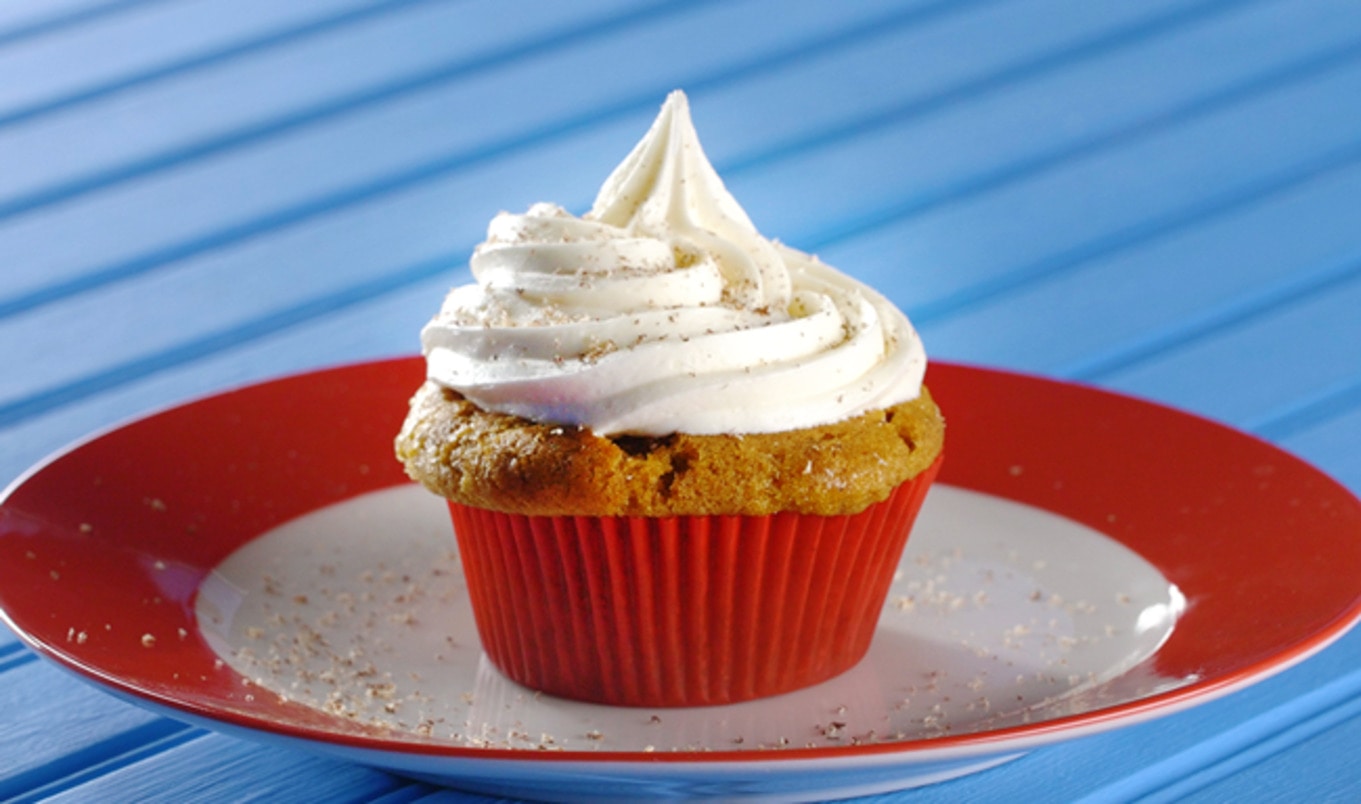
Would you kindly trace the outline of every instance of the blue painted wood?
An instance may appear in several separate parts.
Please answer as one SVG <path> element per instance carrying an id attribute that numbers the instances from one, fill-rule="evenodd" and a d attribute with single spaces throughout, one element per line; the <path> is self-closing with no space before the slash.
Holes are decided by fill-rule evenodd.
<path id="1" fill-rule="evenodd" d="M 68 24 L 59 36 L 34 36 L 11 44 L 0 53 L 0 120 L 99 94 L 98 88 L 122 84 L 135 76 L 166 71 L 178 63 L 203 62 L 246 46 L 250 41 L 297 34 L 330 18 L 351 14 L 382 0 L 334 0 L 296 4 L 271 3 L 252 0 L 230 3 L 219 0 L 190 0 L 186 2 L 130 4 L 118 13 L 86 14 L 80 25 Z"/>
<path id="2" fill-rule="evenodd" d="M 213 233 L 232 223 L 239 228 L 264 219 L 263 211 L 287 216 L 288 200 L 311 199 L 367 169 L 369 176 L 379 172 L 383 163 L 410 163 L 432 147 L 451 145 L 438 135 L 425 142 L 411 140 L 432 124 L 442 125 L 434 134 L 478 138 L 478 128 L 466 126 L 467 116 L 485 107 L 486 98 L 471 98 L 465 109 L 441 109 L 397 95 L 399 116 L 344 118 L 336 129 L 281 137 L 255 144 L 264 152 L 203 158 L 187 167 L 175 156 L 161 156 L 181 171 L 157 174 L 132 183 L 108 186 L 98 195 L 66 200 L 57 210 L 24 211 L 13 208 L 0 225 L 0 240 L 6 259 L 22 265 L 41 260 L 46 270 L 36 277 L 30 273 L 6 276 L 27 290 L 87 272 L 128 272 L 163 263 L 167 249 L 203 249 Z M 95 115 L 70 121 L 80 132 L 119 131 L 118 118 L 97 105 L 88 111 Z M 69 250 L 55 248 L 73 229 L 87 232 L 83 247 Z M 114 209 L 124 224 L 116 234 L 103 227 L 90 227 L 93 220 L 106 219 Z M 193 97 L 195 87 L 191 81 L 178 87 L 178 98 Z M 270 72 L 247 77 L 246 87 L 261 82 Z M 223 188 L 253 188 L 253 193 L 221 193 Z M 150 125 L 163 115 L 152 105 Z M 53 162 L 51 156 L 34 160 L 44 166 Z M 291 177 L 290 182 L 268 181 L 270 177 Z M 15 161 L 28 161 L 19 150 Z M 137 97 L 124 98 L 123 103 L 136 103 Z M 40 130 L 34 139 L 47 139 Z M 347 63 L 357 61 L 352 51 Z"/>
<path id="3" fill-rule="evenodd" d="M 846 232 L 827 235 L 832 244 L 821 250 L 832 263 L 872 265 L 892 256 L 893 265 L 919 266 L 916 297 L 898 300 L 924 325 L 1031 282 L 1065 275 L 1095 259 L 1192 226 L 1355 160 L 1361 141 L 1361 121 L 1355 111 L 1335 101 L 1361 90 L 1361 62 L 1348 62 L 1310 81 L 1258 95 L 1168 129 L 1158 128 L 1115 149 L 1082 154 L 1038 174 L 910 214 L 883 226 L 871 218 L 872 229 L 845 246 L 837 242 Z"/>
<path id="4" fill-rule="evenodd" d="M 301 800 L 339 802 L 366 802 L 407 786 L 406 782 L 390 775 L 349 763 L 302 756 L 217 735 L 203 735 L 131 765 L 112 768 L 96 778 L 77 784 L 47 799 L 53 801 L 188 801 L 218 798 L 245 779 L 251 779 L 251 794 L 266 800 Z"/>
<path id="5" fill-rule="evenodd" d="M 1361 271 L 1325 292 L 1306 296 L 1293 304 L 1276 306 L 1264 313 L 1187 344 L 1151 363 L 1138 365 L 1102 378 L 1109 386 L 1156 397 L 1184 407 L 1190 407 L 1248 430 L 1267 430 L 1277 420 L 1361 380 L 1361 316 L 1356 315 L 1361 301 Z M 1234 389 L 1234 393 L 1210 393 L 1215 384 Z M 1320 340 L 1317 331 L 1330 333 Z"/>
<path id="6" fill-rule="evenodd" d="M 464 804 L 470 802 L 489 802 L 511 801 L 508 799 L 487 797 L 450 790 L 438 790 L 409 800 L 423 804 Z"/>
<path id="7" fill-rule="evenodd" d="M 220 0 L 65 1 L 0 7 L 0 345 L 0 481 L 65 442 L 134 414 L 243 382 L 310 367 L 415 351 L 415 337 L 495 211 L 552 198 L 580 210 L 672 86 L 687 85 L 708 151 L 762 228 L 872 281 L 916 316 L 933 355 L 1083 379 L 1187 407 L 1271 437 L 1361 491 L 1361 232 L 1355 212 L 1361 181 L 1361 13 L 1349 2 L 974 0 L 811 4 L 765 3 L 539 5 L 511 17 L 489 2 L 346 0 L 244 7 Z M 1051 748 L 980 775 L 885 800 L 1117 800 L 1136 795 L 1234 801 L 1259 793 L 1314 800 L 1354 797 L 1361 636 L 1353 635 L 1272 681 L 1171 718 Z M 0 631 L 0 793 L 57 793 L 73 799 L 292 797 L 304 792 L 373 801 L 484 800 L 185 728 L 100 694 L 42 663 Z"/>
<path id="8" fill-rule="evenodd" d="M 635 122 L 627 128 L 634 139 L 656 106 L 656 98 L 673 85 L 670 80 L 658 82 L 652 91 L 617 110 L 607 104 L 583 115 L 579 99 L 558 99 L 550 91 L 532 99 L 518 93 L 525 106 L 477 118 L 497 127 L 517 122 L 530 133 L 490 140 L 465 122 L 466 116 L 515 95 L 500 76 L 489 85 L 480 80 L 455 104 L 433 106 L 410 99 L 397 105 L 397 118 L 385 114 L 349 120 L 327 130 L 277 138 L 248 152 L 209 159 L 168 175 L 111 188 L 90 199 L 77 199 L 55 208 L 0 222 L 0 261 L 44 264 L 42 288 L 69 279 L 78 288 L 150 270 L 275 230 L 437 179 L 453 171 L 497 159 L 509 152 L 524 152 L 537 145 L 544 114 L 566 115 L 567 133 L 595 123 L 595 117 L 631 113 Z M 562 63 L 551 61 L 537 68 L 569 73 L 596 63 L 610 65 L 628 52 L 601 52 L 591 49 L 584 64 L 579 55 Z M 790 19 L 782 29 L 786 50 L 816 35 L 817 21 Z M 574 184 L 592 187 L 607 168 L 598 158 L 590 176 Z M 631 48 L 656 48 L 659 32 L 651 32 Z M 693 14 L 694 36 L 714 20 Z M 497 185 L 482 185 L 477 196 L 498 198 Z M 33 291 L 38 277 L 28 274 L 19 292 Z M 485 211 L 473 217 L 446 215 L 449 221 L 486 220 Z M 96 222 L 117 217 L 121 225 L 113 230 Z M 733 45 L 731 58 L 748 58 L 748 52 Z M 627 149 L 630 140 L 623 139 L 609 153 Z M 712 60 L 701 52 L 693 58 L 701 64 Z M 608 78 L 608 70 L 596 67 L 597 77 Z M 238 189 L 233 193 L 219 192 L 224 186 Z M 2 307 L 16 309 L 14 298 Z"/>
<path id="9" fill-rule="evenodd" d="M 803 143 L 786 144 L 771 178 L 745 190 L 747 165 L 740 161 L 729 173 L 732 184 L 776 233 L 789 238 L 796 232 L 819 247 L 873 225 L 882 225 L 976 184 L 989 173 L 1009 174 L 1051 149 L 1060 160 L 1085 133 L 1119 128 L 1125 119 L 1139 120 L 1141 100 L 1162 106 L 1216 76 L 1189 78 L 1189 86 L 1172 88 L 1171 76 L 1143 69 L 1160 55 L 1151 51 L 1170 38 L 1217 30 L 1256 8 L 1236 3 L 1145 4 L 1091 19 L 1056 4 L 1050 17 L 1038 18 L 1030 6 L 1022 6 L 1014 19 L 1000 19 L 991 30 L 995 39 L 983 39 L 974 46 L 988 55 L 949 59 L 958 50 L 959 38 L 908 44 L 911 53 L 928 44 L 923 61 L 903 64 L 902 76 L 877 77 L 859 118 Z M 808 177 L 835 176 L 853 190 L 803 206 L 789 201 L 791 188 Z M 1117 104 L 1109 99 L 1150 83 L 1167 91 Z M 843 214 L 817 215 L 827 202 L 850 205 Z M 1030 35 L 1015 40 L 1007 34 L 1019 27 Z M 1128 75 L 1129 63 L 1140 64 L 1139 75 Z M 928 77 L 920 87 L 910 78 L 923 73 Z M 763 167 L 769 156 L 745 159 Z"/>
<path id="10" fill-rule="evenodd" d="M 537 50 L 547 50 L 681 10 L 675 3 L 638 7 L 617 2 L 546 6 L 532 15 L 533 25 L 488 13 L 489 9 L 465 4 L 389 0 L 275 30 L 204 58 L 183 60 L 64 97 L 62 101 L 0 113 L 0 136 L 8 182 L 0 214 L 21 214 L 126 181 L 305 126 L 312 126 L 510 61 L 507 50 L 522 58 Z M 479 11 L 497 25 L 469 26 L 469 10 Z M 110 126 L 116 126 L 115 136 L 91 137 L 90 125 Z M 259 89 L 243 94 L 242 86 Z"/>
<path id="11" fill-rule="evenodd" d="M 923 327 L 932 346 L 942 354 L 968 355 L 968 359 L 1094 381 L 1159 356 L 1293 299 L 1328 291 L 1360 269 L 1350 202 L 1361 189 L 1361 167 L 1351 166 L 1305 182 L 1196 226 L 1099 258 L 1062 277 L 1035 283 Z M 1048 326 L 1037 332 L 1030 323 L 1035 309 L 1047 310 Z M 1091 334 L 1078 344 L 1063 334 L 1077 329 Z M 1028 330 L 1025 340 L 1007 335 Z"/>
<path id="12" fill-rule="evenodd" d="M 1198 775 L 1180 788 L 1196 786 L 1195 793 L 1185 794 L 1182 788 L 1168 791 L 1190 802 L 1291 800 L 1332 801 L 1343 802 L 1361 799 L 1361 776 L 1357 772 L 1354 754 L 1336 747 L 1361 745 L 1361 695 L 1305 724 L 1293 726 L 1278 737 L 1265 740 L 1258 746 L 1215 767 L 1211 772 Z M 1303 735 L 1306 739 L 1283 747 L 1281 743 Z"/>
<path id="13" fill-rule="evenodd" d="M 188 731 L 188 727 L 164 719 L 118 701 L 88 685 L 41 663 L 30 654 L 25 661 L 0 664 L 0 704 L 6 713 L 3 732 L 4 762 L 0 767 L 0 798 L 7 799 L 52 783 L 87 766 L 123 753 L 128 746 L 164 739 Z"/>
<path id="14" fill-rule="evenodd" d="M 15 0 L 0 6 L 0 46 L 9 46 L 22 42 L 69 32 L 80 27 L 165 0 Z"/>

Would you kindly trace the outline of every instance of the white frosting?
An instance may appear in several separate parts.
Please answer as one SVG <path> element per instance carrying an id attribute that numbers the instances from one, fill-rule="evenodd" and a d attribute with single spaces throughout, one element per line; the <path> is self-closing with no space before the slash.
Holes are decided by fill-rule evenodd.
<path id="1" fill-rule="evenodd" d="M 552 204 L 536 204 L 523 215 L 501 213 L 470 261 L 476 284 L 455 288 L 421 335 L 430 379 L 458 391 L 484 409 L 522 416 L 540 422 L 588 426 L 597 434 L 708 434 L 776 432 L 826 424 L 917 397 L 927 361 L 919 338 L 905 316 L 878 293 L 812 257 L 763 238 L 727 190 L 701 150 L 683 92 L 671 93 L 648 133 L 605 182 L 590 212 L 580 219 Z"/>

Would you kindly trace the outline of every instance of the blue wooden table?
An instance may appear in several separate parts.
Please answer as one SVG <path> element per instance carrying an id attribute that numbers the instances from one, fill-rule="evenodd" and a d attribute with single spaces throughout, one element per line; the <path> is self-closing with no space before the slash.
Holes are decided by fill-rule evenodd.
<path id="1" fill-rule="evenodd" d="M 494 213 L 548 199 L 582 212 L 609 171 L 643 133 L 669 89 L 686 88 L 708 154 L 763 233 L 817 254 L 884 291 L 914 319 L 933 357 L 1077 380 L 1178 406 L 1269 439 L 1361 492 L 1361 7 L 1351 0 L 857 0 L 853 2 L 494 2 L 486 0 L 13 0 L 0 6 L 0 483 L 72 440 L 138 414 L 266 377 L 418 350 L 417 332 L 449 287 L 467 279 L 466 259 Z M 977 775 L 877 800 L 1361 800 L 1361 633 L 1354 633 L 1299 666 L 1250 689 L 1177 715 L 1052 747 Z M 0 642 L 0 800 L 480 800 L 365 768 L 214 734 L 124 704 L 42 661 L 5 630 Z"/>

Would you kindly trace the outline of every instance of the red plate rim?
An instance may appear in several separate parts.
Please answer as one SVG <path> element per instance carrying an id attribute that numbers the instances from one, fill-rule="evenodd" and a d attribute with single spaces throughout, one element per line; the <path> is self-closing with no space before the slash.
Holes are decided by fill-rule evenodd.
<path id="1" fill-rule="evenodd" d="M 1194 415 L 1099 389 L 1009 372 L 934 362 L 926 380 L 947 417 L 947 455 L 940 481 L 1037 506 L 1088 525 L 1138 552 L 1181 589 L 1189 603 L 1171 638 L 1148 662 L 1160 676 L 1197 679 L 1184 686 L 1131 702 L 1006 729 L 898 742 L 771 751 L 742 750 L 695 753 L 545 752 L 469 747 L 395 736 L 253 691 L 214 655 L 194 627 L 193 597 L 203 575 L 240 545 L 283 522 L 343 499 L 408 481 L 391 455 L 392 440 L 425 367 L 419 356 L 336 367 L 272 380 L 155 413 L 72 446 L 24 474 L 0 498 L 0 614 L 36 652 L 126 697 L 224 725 L 362 750 L 482 760 L 699 762 L 804 760 L 890 754 L 958 756 L 1031 746 L 1183 709 L 1271 676 L 1326 647 L 1361 618 L 1361 500 L 1321 471 L 1266 442 Z"/>

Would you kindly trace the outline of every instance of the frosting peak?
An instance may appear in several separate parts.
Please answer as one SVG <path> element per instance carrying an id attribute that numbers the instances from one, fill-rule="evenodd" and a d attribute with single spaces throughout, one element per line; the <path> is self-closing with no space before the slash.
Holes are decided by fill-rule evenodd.
<path id="1" fill-rule="evenodd" d="M 598 434 L 634 433 L 647 435 L 775 432 L 825 424 L 917 397 L 926 360 L 917 334 L 900 311 L 873 290 L 806 255 L 761 237 L 702 152 L 683 92 L 671 93 L 650 130 L 605 182 L 591 210 L 579 219 L 556 205 L 539 203 L 520 215 L 500 213 L 470 261 L 476 284 L 455 288 L 421 336 L 431 380 L 456 390 L 483 408 L 537 420 L 590 427 Z"/>
<path id="2" fill-rule="evenodd" d="M 788 273 L 770 241 L 762 237 L 723 183 L 702 150 L 683 91 L 671 92 L 650 130 L 606 180 L 586 218 L 656 238 L 673 239 L 680 236 L 714 258 L 738 303 L 755 301 L 782 309 L 788 302 L 791 288 Z"/>

